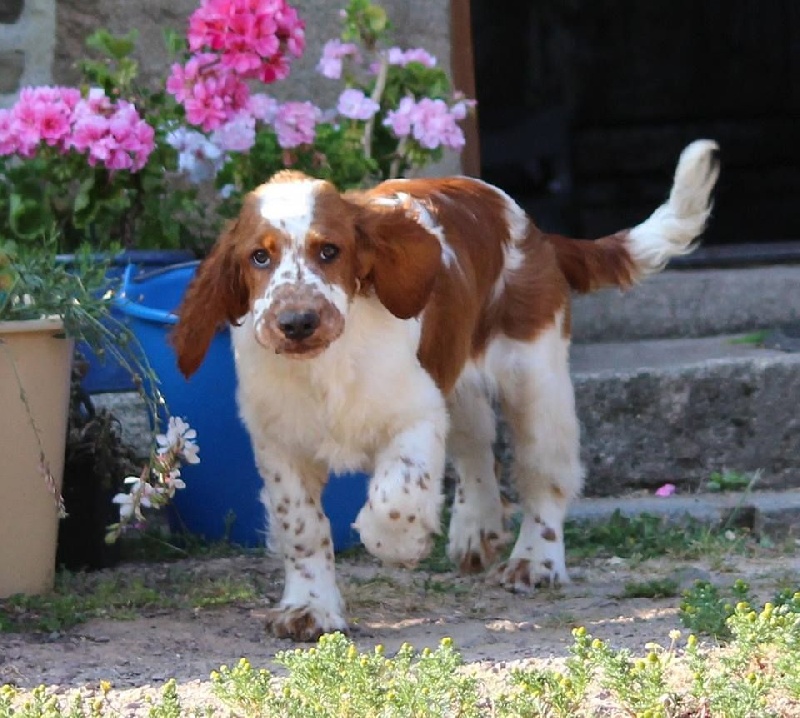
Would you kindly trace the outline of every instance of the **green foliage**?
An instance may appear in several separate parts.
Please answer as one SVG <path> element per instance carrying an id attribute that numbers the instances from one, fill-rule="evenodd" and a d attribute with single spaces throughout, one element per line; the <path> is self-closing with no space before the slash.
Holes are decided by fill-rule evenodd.
<path id="1" fill-rule="evenodd" d="M 208 609 L 251 602 L 264 592 L 258 576 L 233 573 L 226 575 L 196 575 L 177 566 L 169 566 L 159 572 L 149 573 L 146 579 L 118 574 L 107 577 L 98 574 L 58 573 L 53 593 L 37 596 L 16 595 L 0 600 L 0 630 L 5 632 L 62 631 L 96 617 L 132 620 L 148 609 Z"/>
<path id="2" fill-rule="evenodd" d="M 567 549 L 571 555 L 581 558 L 601 556 L 614 556 L 644 560 L 671 553 L 683 555 L 708 538 L 709 530 L 699 522 L 688 517 L 680 523 L 670 522 L 666 518 L 646 513 L 628 517 L 617 510 L 604 522 L 568 522 L 565 526 L 565 540 Z"/>
<path id="3" fill-rule="evenodd" d="M 478 716 L 476 681 L 460 672 L 461 658 L 449 639 L 444 639 L 437 650 L 416 652 L 406 643 L 394 657 L 388 658 L 380 646 L 371 653 L 359 653 L 353 643 L 339 633 L 323 636 L 314 649 L 280 652 L 275 660 L 289 670 L 289 676 L 277 685 L 266 670 L 255 671 L 245 659 L 232 669 L 224 667 L 212 676 L 215 694 L 238 712 L 253 715 L 277 715 L 301 718 L 308 716 L 339 718 L 370 716 L 422 717 L 427 716 Z"/>
<path id="4" fill-rule="evenodd" d="M 624 585 L 623 598 L 665 598 L 678 595 L 679 586 L 675 580 L 668 578 L 662 578 L 639 582 L 629 582 Z"/>
<path id="5" fill-rule="evenodd" d="M 39 240 L 39 245 L 20 244 L 0 238 L 0 321 L 25 320 L 56 316 L 63 320 L 68 335 L 94 341 L 97 346 L 102 345 L 102 329 L 98 322 L 108 315 L 108 299 L 98 296 L 106 286 L 107 264 L 90 255 L 88 248 L 84 247 L 77 253 L 72 266 L 56 261 L 57 242 L 52 234 Z"/>
<path id="6" fill-rule="evenodd" d="M 743 345 L 762 346 L 768 334 L 768 330 L 762 330 L 754 332 L 731 339 L 729 343 L 736 345 Z"/>
<path id="7" fill-rule="evenodd" d="M 590 659 L 592 654 L 591 637 L 584 627 L 572 630 L 574 642 L 570 649 L 570 656 L 566 662 L 566 669 L 563 673 L 549 669 L 541 669 L 533 668 L 512 670 L 510 677 L 511 690 L 500 695 L 497 701 L 497 715 L 501 717 L 509 716 L 546 716 L 554 718 L 569 718 L 579 714 L 595 672 L 595 667 Z"/>
<path id="8" fill-rule="evenodd" d="M 731 491 L 741 491 L 749 488 L 756 477 L 745 473 L 734 471 L 726 470 L 721 472 L 718 471 L 714 472 L 709 476 L 706 487 L 708 491 L 714 492 Z"/>
<path id="9" fill-rule="evenodd" d="M 203 214 L 203 204 L 197 201 L 197 189 L 176 180 L 177 152 L 165 142 L 167 134 L 180 120 L 182 113 L 172 98 L 162 90 L 152 90 L 138 83 L 138 66 L 131 56 L 136 44 L 136 31 L 118 37 L 100 28 L 85 41 L 89 56 L 79 63 L 84 93 L 91 87 L 101 87 L 109 98 L 126 100 L 134 104 L 142 117 L 154 128 L 156 147 L 139 173 L 123 170 L 110 171 L 101 165 L 91 166 L 84 155 L 40 143 L 33 157 L 0 156 L 0 236 L 36 247 L 43 236 L 57 236 L 59 253 L 72 252 L 87 242 L 96 250 L 108 251 L 117 248 L 198 248 L 217 230 Z"/>
<path id="10" fill-rule="evenodd" d="M 742 580 L 737 580 L 733 585 L 730 591 L 723 595 L 718 587 L 707 581 L 697 581 L 693 587 L 685 592 L 680 605 L 679 616 L 682 624 L 693 632 L 709 635 L 725 641 L 731 637 L 728 620 L 733 615 L 737 602 L 750 602 L 750 586 Z"/>

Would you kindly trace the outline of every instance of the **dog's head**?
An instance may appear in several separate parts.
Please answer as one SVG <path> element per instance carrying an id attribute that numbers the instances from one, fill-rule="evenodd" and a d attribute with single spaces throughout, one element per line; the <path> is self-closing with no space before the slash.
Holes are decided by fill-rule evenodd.
<path id="1" fill-rule="evenodd" d="M 297 358 L 310 358 L 320 354 L 345 331 L 349 307 L 355 295 L 374 292 L 390 313 L 404 319 L 419 315 L 428 300 L 441 264 L 441 246 L 436 236 L 426 229 L 400 201 L 371 201 L 367 194 L 341 195 L 330 183 L 285 170 L 246 196 L 239 217 L 228 226 L 200 266 L 179 310 L 179 321 L 172 336 L 181 371 L 188 377 L 200 366 L 216 330 L 223 322 L 240 323 L 249 312 L 257 339 L 266 349 Z"/>

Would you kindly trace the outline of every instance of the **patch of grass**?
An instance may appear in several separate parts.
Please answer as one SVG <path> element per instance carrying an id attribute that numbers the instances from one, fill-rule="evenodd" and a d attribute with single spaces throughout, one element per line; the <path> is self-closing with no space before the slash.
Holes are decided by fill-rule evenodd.
<path id="1" fill-rule="evenodd" d="M 253 575 L 241 574 L 215 576 L 198 574 L 173 565 L 168 565 L 141 578 L 122 573 L 106 574 L 62 573 L 57 576 L 55 588 L 51 594 L 36 596 L 17 595 L 0 601 L 0 630 L 7 632 L 41 631 L 46 632 L 62 631 L 96 617 L 131 620 L 150 610 L 208 608 L 252 601 L 262 594 L 264 588 Z"/>
<path id="2" fill-rule="evenodd" d="M 706 489 L 712 492 L 735 491 L 743 491 L 749 489 L 753 483 L 757 480 L 759 474 L 752 474 L 729 470 L 713 472 L 709 477 L 706 484 Z"/>
<path id="3" fill-rule="evenodd" d="M 742 345 L 763 346 L 765 340 L 768 334 L 768 330 L 760 330 L 730 339 L 730 344 L 737 345 Z"/>
<path id="4" fill-rule="evenodd" d="M 210 541 L 187 531 L 177 531 L 169 533 L 161 528 L 148 525 L 144 530 L 126 532 L 119 540 L 122 561 L 153 562 L 173 561 L 188 558 L 221 558 L 242 555 L 264 555 L 267 551 L 263 548 L 247 548 L 235 543 L 224 537 L 218 540 Z"/>
<path id="5" fill-rule="evenodd" d="M 454 581 L 436 579 L 431 576 L 427 576 L 422 583 L 422 587 L 425 592 L 432 593 L 444 594 L 452 596 L 465 594 L 469 592 L 469 587 L 463 584 L 458 583 Z"/>
<path id="6" fill-rule="evenodd" d="M 625 584 L 622 596 L 624 598 L 665 598 L 677 596 L 679 592 L 679 585 L 675 580 L 668 578 L 658 578 L 640 582 L 629 582 Z"/>
<path id="7" fill-rule="evenodd" d="M 419 563 L 416 570 L 434 573 L 443 573 L 454 570 L 454 567 L 447 555 L 447 537 L 446 530 L 433 536 L 433 546 L 428 556 Z M 442 526 L 446 527 L 449 525 L 450 515 L 449 510 L 445 510 Z"/>
<path id="8" fill-rule="evenodd" d="M 663 517 L 645 513 L 627 517 L 617 509 L 605 522 L 586 522 L 568 521 L 565 526 L 565 541 L 568 554 L 576 559 L 614 556 L 642 560 L 668 555 L 687 557 L 702 555 L 707 552 L 710 542 L 724 541 L 724 537 L 699 521 L 688 516 L 680 521 L 668 520 Z"/>

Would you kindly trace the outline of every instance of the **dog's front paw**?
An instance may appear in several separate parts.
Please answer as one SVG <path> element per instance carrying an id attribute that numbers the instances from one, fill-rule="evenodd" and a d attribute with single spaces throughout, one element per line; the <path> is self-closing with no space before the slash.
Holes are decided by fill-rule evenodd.
<path id="1" fill-rule="evenodd" d="M 433 541 L 432 534 L 438 532 L 438 525 L 421 512 L 403 511 L 392 507 L 388 504 L 376 510 L 371 500 L 359 513 L 353 527 L 359 532 L 361 540 L 368 551 L 387 564 L 411 568 L 428 555 L 432 547 Z"/>
<path id="2" fill-rule="evenodd" d="M 564 585 L 570 582 L 566 569 L 564 565 L 556 565 L 555 561 L 548 559 L 537 561 L 526 558 L 512 558 L 498 566 L 493 577 L 495 581 L 509 591 L 517 593 L 531 593 L 536 587 Z"/>
<path id="3" fill-rule="evenodd" d="M 266 626 L 268 631 L 278 638 L 287 638 L 300 642 L 314 642 L 323 634 L 339 631 L 345 633 L 349 632 L 347 623 L 343 616 L 334 613 L 321 607 L 309 604 L 301 606 L 281 606 L 268 610 Z"/>

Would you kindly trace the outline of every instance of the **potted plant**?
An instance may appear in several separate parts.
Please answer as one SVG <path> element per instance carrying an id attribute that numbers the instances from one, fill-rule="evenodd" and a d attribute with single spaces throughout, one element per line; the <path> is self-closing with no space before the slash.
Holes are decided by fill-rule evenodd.
<path id="1" fill-rule="evenodd" d="M 107 484 L 103 500 L 121 505 L 121 521 L 112 527 L 117 534 L 123 526 L 142 517 L 142 507 L 163 505 L 183 484 L 180 478 L 180 461 L 199 462 L 192 428 L 169 416 L 166 435 L 156 435 L 157 448 L 141 470 L 134 470 L 133 456 L 117 439 L 110 416 L 100 415 L 94 423 L 78 416 L 67 432 L 74 344 L 77 339 L 109 353 L 131 372 L 145 402 L 155 430 L 168 415 L 154 374 L 134 337 L 109 316 L 110 296 L 99 294 L 106 281 L 106 268 L 86 246 L 78 251 L 70 268 L 57 260 L 57 240 L 50 235 L 35 244 L 20 245 L 0 236 L 0 406 L 4 407 L 0 417 L 0 486 L 5 500 L 0 505 L 0 598 L 16 593 L 42 593 L 52 587 L 55 571 L 59 519 L 65 518 L 69 509 L 82 513 L 74 518 L 87 521 L 87 502 L 102 514 L 98 540 L 104 541 L 109 512 L 99 496 L 86 495 L 77 482 L 92 481 L 92 477 L 81 471 L 67 504 L 61 494 L 66 442 L 72 443 L 67 455 L 88 462 Z M 73 383 L 73 412 L 81 413 L 80 385 Z M 98 439 L 97 430 L 112 434 L 112 441 Z M 122 484 L 128 484 L 132 491 L 114 493 Z M 81 558 L 75 564 L 90 562 Z"/>
<path id="2" fill-rule="evenodd" d="M 3 408 L 0 418 L 0 483 L 5 498 L 0 509 L 0 597 L 19 592 L 38 593 L 50 589 L 54 576 L 58 517 L 63 514 L 61 488 L 74 335 L 88 336 L 103 329 L 99 324 L 105 301 L 96 298 L 92 291 L 104 281 L 101 271 L 84 257 L 79 260 L 75 271 L 70 272 L 56 263 L 56 241 L 46 239 L 38 249 L 22 249 L 6 238 L 0 237 L 0 404 Z"/>

